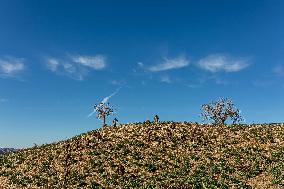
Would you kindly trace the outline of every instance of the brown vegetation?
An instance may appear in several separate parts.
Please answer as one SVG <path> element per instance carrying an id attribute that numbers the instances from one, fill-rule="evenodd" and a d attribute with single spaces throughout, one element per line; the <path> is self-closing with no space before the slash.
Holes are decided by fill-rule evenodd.
<path id="1" fill-rule="evenodd" d="M 65 141 L 26 149 L 18 152 L 0 156 L 0 185 L 4 188 L 135 188 L 260 188 L 259 183 L 266 188 L 280 188 L 284 186 L 284 125 L 278 124 L 219 126 L 207 124 L 197 124 L 185 122 L 161 122 L 157 123 L 147 122 L 122 125 L 118 127 L 106 127 L 80 135 Z"/>

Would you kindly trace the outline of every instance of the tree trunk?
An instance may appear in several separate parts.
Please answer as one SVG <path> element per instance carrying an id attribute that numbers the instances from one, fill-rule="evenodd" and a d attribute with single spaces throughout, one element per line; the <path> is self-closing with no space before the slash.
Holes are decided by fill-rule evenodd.
<path id="1" fill-rule="evenodd" d="M 104 114 L 103 119 L 103 126 L 105 126 L 106 122 L 106 116 Z"/>

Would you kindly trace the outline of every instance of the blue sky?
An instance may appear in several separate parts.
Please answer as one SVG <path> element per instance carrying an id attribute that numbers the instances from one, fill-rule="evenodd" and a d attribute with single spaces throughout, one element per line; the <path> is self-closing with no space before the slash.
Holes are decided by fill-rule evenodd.
<path id="1" fill-rule="evenodd" d="M 120 122 L 125 123 L 152 119 L 153 115 L 158 114 L 162 120 L 189 121 L 200 121 L 201 105 L 222 96 L 232 98 L 238 108 L 242 110 L 246 123 L 284 122 L 284 101 L 283 97 L 284 87 L 284 0 L 245 1 L 210 0 L 192 1 L 167 0 L 121 1 L 75 1 L 59 0 L 42 1 L 0 0 L 0 147 L 24 147 L 61 140 L 91 130 L 101 127 L 101 122 L 94 117 L 86 117 L 92 110 L 92 106 L 121 87 L 118 93 L 109 100 L 116 108 L 116 116 Z"/>

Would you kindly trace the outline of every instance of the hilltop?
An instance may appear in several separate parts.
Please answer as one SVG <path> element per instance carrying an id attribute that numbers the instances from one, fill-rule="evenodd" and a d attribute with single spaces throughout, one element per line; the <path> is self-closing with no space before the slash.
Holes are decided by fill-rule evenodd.
<path id="1" fill-rule="evenodd" d="M 284 124 L 241 125 L 219 126 L 186 122 L 162 122 L 158 123 L 146 122 L 120 125 L 119 127 L 105 127 L 79 135 L 67 140 L 56 143 L 39 146 L 0 156 L 0 185 L 4 188 L 137 188 L 279 188 L 284 187 Z"/>
<path id="2" fill-rule="evenodd" d="M 16 152 L 17 150 L 18 149 L 10 148 L 0 148 L 0 154 L 3 154 L 12 152 Z"/>

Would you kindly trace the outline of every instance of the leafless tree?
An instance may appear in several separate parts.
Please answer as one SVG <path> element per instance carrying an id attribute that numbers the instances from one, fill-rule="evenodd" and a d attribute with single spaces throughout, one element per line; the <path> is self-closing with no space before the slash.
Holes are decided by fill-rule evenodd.
<path id="1" fill-rule="evenodd" d="M 234 124 L 243 120 L 242 115 L 241 117 L 239 109 L 237 109 L 231 99 L 221 97 L 223 98 L 221 98 L 215 102 L 214 102 L 207 104 L 202 105 L 202 110 L 203 110 L 202 114 L 201 114 L 205 121 L 206 120 L 213 120 L 214 122 L 214 124 L 225 124 L 226 120 L 229 118 L 232 120 L 233 124 Z"/>
<path id="2" fill-rule="evenodd" d="M 113 114 L 114 112 L 114 108 L 108 103 L 102 103 L 95 105 L 94 108 L 97 113 L 97 117 L 98 119 L 102 119 L 103 122 L 103 126 L 107 125 L 106 124 L 106 117 Z"/>

